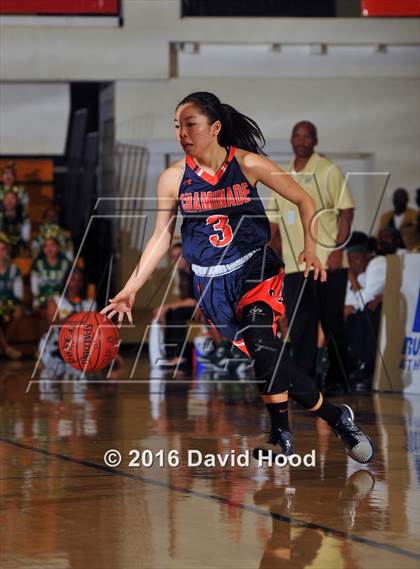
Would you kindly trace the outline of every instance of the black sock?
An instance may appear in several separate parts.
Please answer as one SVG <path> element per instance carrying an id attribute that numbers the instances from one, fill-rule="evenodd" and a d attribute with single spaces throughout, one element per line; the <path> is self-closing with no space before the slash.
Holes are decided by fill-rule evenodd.
<path id="1" fill-rule="evenodd" d="M 282 430 L 290 431 L 288 419 L 288 401 L 277 403 L 266 403 L 266 407 L 270 415 L 272 428 L 278 428 Z"/>
<path id="2" fill-rule="evenodd" d="M 315 411 L 312 412 L 317 416 L 325 420 L 330 426 L 334 426 L 340 418 L 342 412 L 340 408 L 328 402 L 327 400 L 323 399 L 321 406 Z"/>

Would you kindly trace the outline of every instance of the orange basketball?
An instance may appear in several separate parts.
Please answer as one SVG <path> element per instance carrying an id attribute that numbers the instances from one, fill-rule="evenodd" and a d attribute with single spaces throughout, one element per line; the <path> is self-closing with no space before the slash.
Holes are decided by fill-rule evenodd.
<path id="1" fill-rule="evenodd" d="M 119 337 L 118 329 L 113 322 L 100 313 L 94 312 L 82 312 L 71 315 L 65 322 L 60 331 L 59 338 L 59 348 L 63 360 L 73 368 L 87 372 L 100 370 L 109 365 L 116 355 L 118 351 Z"/>

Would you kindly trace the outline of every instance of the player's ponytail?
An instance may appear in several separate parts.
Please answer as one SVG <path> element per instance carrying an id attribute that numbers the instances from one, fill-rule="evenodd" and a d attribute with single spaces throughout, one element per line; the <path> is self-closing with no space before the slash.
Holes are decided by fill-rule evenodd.
<path id="1" fill-rule="evenodd" d="M 187 96 L 178 104 L 177 108 L 181 105 L 188 103 L 192 103 L 198 107 L 201 113 L 208 117 L 210 125 L 217 120 L 221 121 L 222 127 L 217 140 L 222 147 L 233 146 L 246 150 L 260 154 L 264 154 L 262 149 L 265 144 L 265 139 L 257 123 L 252 119 L 239 112 L 231 106 L 227 104 L 221 103 L 217 96 L 208 92 L 195 92 Z"/>

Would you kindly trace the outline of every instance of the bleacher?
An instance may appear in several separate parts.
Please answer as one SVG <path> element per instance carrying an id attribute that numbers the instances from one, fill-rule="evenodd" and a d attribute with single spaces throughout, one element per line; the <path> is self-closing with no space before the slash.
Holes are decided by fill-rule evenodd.
<path id="1" fill-rule="evenodd" d="M 29 197 L 28 214 L 31 224 L 31 239 L 37 238 L 39 227 L 42 223 L 42 218 L 44 210 L 53 204 L 54 190 L 54 165 L 52 160 L 40 158 L 23 159 L 7 157 L 9 158 L 0 158 L 0 172 L 10 161 L 14 164 L 16 175 L 16 185 L 25 187 Z M 19 267 L 22 273 L 24 282 L 24 315 L 15 334 L 15 342 L 22 352 L 33 355 L 35 346 L 39 339 L 37 333 L 38 327 L 36 318 L 31 312 L 30 272 L 32 256 L 19 256 L 13 260 Z"/>

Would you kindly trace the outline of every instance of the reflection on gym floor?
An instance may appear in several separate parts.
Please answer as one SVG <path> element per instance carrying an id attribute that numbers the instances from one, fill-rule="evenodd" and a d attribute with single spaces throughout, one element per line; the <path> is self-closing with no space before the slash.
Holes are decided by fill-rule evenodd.
<path id="1" fill-rule="evenodd" d="M 50 568 L 98 569 L 234 568 L 373 568 L 418 567 L 418 495 L 420 475 L 420 398 L 387 394 L 353 395 L 349 398 L 360 422 L 376 443 L 376 456 L 370 465 L 362 468 L 343 453 L 342 446 L 321 420 L 315 422 L 299 409 L 292 408 L 292 422 L 298 451 L 301 455 L 316 449 L 316 467 L 258 467 L 254 460 L 248 466 L 188 466 L 188 451 L 192 449 L 204 454 L 245 452 L 268 426 L 256 387 L 247 381 L 226 382 L 209 374 L 192 381 L 180 371 L 174 376 L 142 366 L 142 373 L 151 379 L 143 384 L 115 379 L 89 381 L 79 374 L 63 374 L 58 382 L 45 373 L 26 392 L 31 371 L 29 363 L 11 363 L 2 373 L 0 414 L 1 512 L 1 557 L 3 569 Z M 129 450 L 151 450 L 152 466 L 129 467 Z M 124 459 L 115 469 L 105 467 L 104 454 L 107 449 L 118 449 Z M 171 466 L 166 460 L 171 449 L 179 450 L 179 465 Z M 163 451 L 165 465 L 160 466 L 159 451 Z"/>

